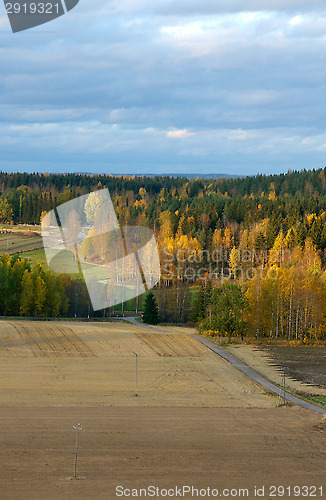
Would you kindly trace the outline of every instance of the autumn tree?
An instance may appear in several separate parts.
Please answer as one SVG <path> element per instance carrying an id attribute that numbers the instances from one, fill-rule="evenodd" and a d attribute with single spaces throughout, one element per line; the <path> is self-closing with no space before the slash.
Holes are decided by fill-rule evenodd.
<path id="1" fill-rule="evenodd" d="M 13 214 L 14 214 L 12 205 L 9 203 L 8 199 L 2 196 L 0 199 L 0 221 L 3 222 L 11 222 L 13 218 Z"/>
<path id="2" fill-rule="evenodd" d="M 32 316 L 34 313 L 34 284 L 32 279 L 31 274 L 27 269 L 24 273 L 22 281 L 22 293 L 20 303 L 20 307 L 19 311 L 22 316 Z"/>
<path id="3" fill-rule="evenodd" d="M 230 340 L 232 336 L 243 335 L 246 327 L 245 314 L 249 307 L 248 301 L 240 286 L 234 283 L 227 282 L 220 287 L 214 287 L 212 291 L 211 302 L 211 313 L 200 324 L 199 329 L 204 332 L 207 331 L 214 335 L 228 336 Z"/>
<path id="4" fill-rule="evenodd" d="M 97 191 L 90 193 L 86 200 L 84 209 L 87 222 L 90 224 L 94 224 L 100 212 L 102 205 L 102 201 L 100 196 Z"/>

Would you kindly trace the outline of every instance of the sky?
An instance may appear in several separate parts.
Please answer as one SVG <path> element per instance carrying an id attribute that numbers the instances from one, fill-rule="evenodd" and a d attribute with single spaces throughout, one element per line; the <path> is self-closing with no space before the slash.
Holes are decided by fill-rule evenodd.
<path id="1" fill-rule="evenodd" d="M 326 161 L 326 102 L 326 5 L 324 1 L 286 0 L 81 0 L 75 8 L 60 18 L 33 29 L 13 34 L 2 1 L 0 7 L 0 171 L 44 172 L 131 173 L 184 173 L 248 175 L 325 167 Z"/>

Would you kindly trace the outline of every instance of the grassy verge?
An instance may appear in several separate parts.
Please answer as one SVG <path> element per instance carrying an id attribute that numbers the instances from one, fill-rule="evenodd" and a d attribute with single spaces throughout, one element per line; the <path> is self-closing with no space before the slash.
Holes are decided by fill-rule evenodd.
<path id="1" fill-rule="evenodd" d="M 326 408 L 326 396 L 310 395 L 302 394 L 300 393 L 296 396 L 299 397 L 302 399 L 305 399 L 306 401 L 321 407 Z"/>
<path id="2" fill-rule="evenodd" d="M 326 409 L 326 396 L 318 395 L 314 395 L 299 391 L 299 392 L 295 391 L 291 389 L 286 386 L 285 390 L 290 394 L 300 399 L 312 404 L 321 408 Z M 281 388 L 282 389 L 280 385 L 275 383 L 271 381 L 275 385 Z"/>

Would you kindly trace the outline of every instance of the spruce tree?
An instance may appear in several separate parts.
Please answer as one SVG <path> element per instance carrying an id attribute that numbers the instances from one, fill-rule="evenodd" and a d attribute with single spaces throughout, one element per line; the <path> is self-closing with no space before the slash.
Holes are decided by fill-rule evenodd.
<path id="1" fill-rule="evenodd" d="M 159 312 L 158 308 L 154 294 L 151 291 L 147 296 L 144 303 L 143 314 L 143 322 L 149 324 L 157 324 L 159 321 Z"/>

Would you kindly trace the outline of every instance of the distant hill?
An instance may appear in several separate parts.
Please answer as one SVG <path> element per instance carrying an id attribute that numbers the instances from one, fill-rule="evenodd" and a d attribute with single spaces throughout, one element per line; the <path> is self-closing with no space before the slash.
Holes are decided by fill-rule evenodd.
<path id="1" fill-rule="evenodd" d="M 223 173 L 208 173 L 204 174 L 196 173 L 156 173 L 158 174 L 150 173 L 140 173 L 136 174 L 132 173 L 122 174 L 112 173 L 110 174 L 104 173 L 101 174 L 105 176 L 110 175 L 114 177 L 123 176 L 132 177 L 134 176 L 138 178 L 146 177 L 150 178 L 159 177 L 184 178 L 191 179 L 195 179 L 197 178 L 204 179 L 235 178 L 243 178 L 247 176 L 242 175 L 231 175 Z M 88 172 L 79 172 L 80 175 L 95 176 L 99 175 L 99 174 Z"/>
<path id="2" fill-rule="evenodd" d="M 165 176 L 175 178 L 189 178 L 187 179 L 195 178 L 208 179 L 229 178 L 242 178 L 246 176 L 240 175 L 232 175 L 221 173 L 214 174 L 214 173 L 201 174 L 197 173 L 167 173 L 165 174 L 134 174 L 138 177 L 160 177 Z"/>

